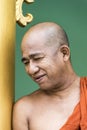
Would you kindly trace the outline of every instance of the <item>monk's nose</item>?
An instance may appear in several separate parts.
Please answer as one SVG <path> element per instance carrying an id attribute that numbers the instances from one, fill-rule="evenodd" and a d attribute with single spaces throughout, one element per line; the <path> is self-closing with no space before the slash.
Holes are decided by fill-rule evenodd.
<path id="1" fill-rule="evenodd" d="M 34 63 L 30 62 L 29 66 L 28 67 L 28 73 L 29 75 L 33 75 L 39 71 L 39 67 Z"/>

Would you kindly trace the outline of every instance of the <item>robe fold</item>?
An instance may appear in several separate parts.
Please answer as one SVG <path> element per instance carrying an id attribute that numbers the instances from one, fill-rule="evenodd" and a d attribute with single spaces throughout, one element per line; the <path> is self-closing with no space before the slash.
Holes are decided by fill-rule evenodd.
<path id="1" fill-rule="evenodd" d="M 60 130 L 87 130 L 87 77 L 81 77 L 80 80 L 80 101 L 76 106 L 72 114 L 69 118 L 68 120 Z"/>

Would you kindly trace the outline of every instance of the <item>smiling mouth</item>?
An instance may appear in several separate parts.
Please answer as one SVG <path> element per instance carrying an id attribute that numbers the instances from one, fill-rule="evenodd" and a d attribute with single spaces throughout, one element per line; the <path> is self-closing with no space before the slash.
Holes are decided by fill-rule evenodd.
<path id="1" fill-rule="evenodd" d="M 44 74 L 45 75 L 36 76 L 38 77 L 33 77 L 34 81 L 39 83 L 40 82 L 41 82 L 46 75 Z"/>

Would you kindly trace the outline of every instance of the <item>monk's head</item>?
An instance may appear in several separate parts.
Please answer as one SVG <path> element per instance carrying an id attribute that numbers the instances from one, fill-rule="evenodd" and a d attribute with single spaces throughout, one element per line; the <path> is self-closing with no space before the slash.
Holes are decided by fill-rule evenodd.
<path id="1" fill-rule="evenodd" d="M 41 88 L 46 89 L 46 88 L 50 88 L 50 86 L 56 87 L 57 85 L 61 85 L 61 82 L 68 71 L 68 65 L 70 61 L 70 53 L 68 40 L 67 36 L 65 32 L 60 26 L 55 23 L 51 22 L 43 22 L 45 23 L 40 23 L 30 28 L 24 36 L 23 38 L 21 47 L 22 51 L 22 61 L 25 65 L 26 72 L 28 73 L 33 80 L 39 84 Z"/>
<path id="2" fill-rule="evenodd" d="M 28 39 L 28 45 L 29 43 L 30 37 L 34 40 L 35 38 L 35 46 L 36 46 L 36 42 L 37 40 L 41 40 L 42 41 L 43 38 L 44 42 L 41 42 L 37 44 L 38 45 L 43 44 L 49 46 L 51 46 L 56 47 L 54 46 L 58 47 L 62 45 L 66 45 L 69 46 L 68 38 L 67 37 L 66 33 L 60 26 L 55 23 L 49 22 L 43 22 L 45 23 L 40 23 L 30 28 L 25 35 L 23 39 L 23 41 L 26 40 L 27 41 Z M 23 47 L 23 43 L 24 43 L 24 45 L 26 44 L 22 41 L 22 45 Z"/>

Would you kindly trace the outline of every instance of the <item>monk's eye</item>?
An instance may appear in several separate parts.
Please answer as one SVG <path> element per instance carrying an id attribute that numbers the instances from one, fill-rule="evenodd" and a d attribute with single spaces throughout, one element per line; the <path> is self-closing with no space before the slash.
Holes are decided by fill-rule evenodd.
<path id="1" fill-rule="evenodd" d="M 29 63 L 29 61 L 27 60 L 23 62 L 25 64 L 23 65 L 28 65 Z"/>

